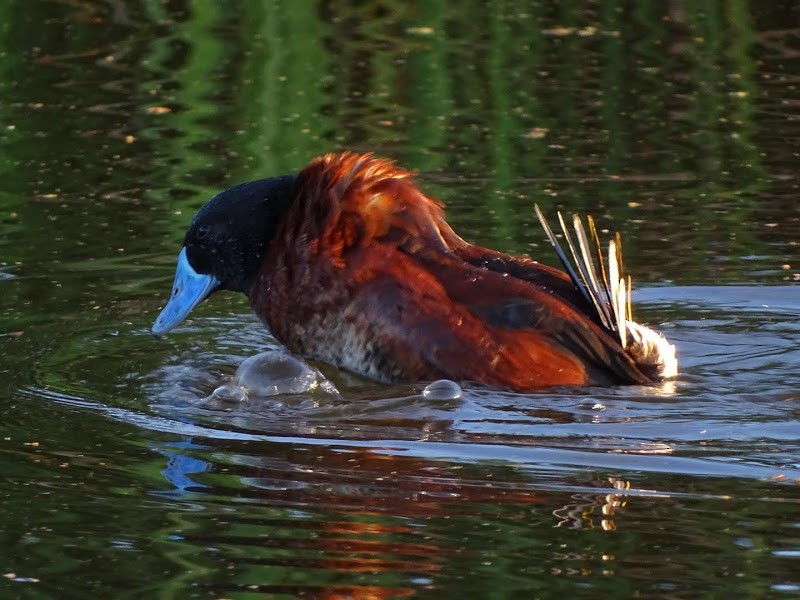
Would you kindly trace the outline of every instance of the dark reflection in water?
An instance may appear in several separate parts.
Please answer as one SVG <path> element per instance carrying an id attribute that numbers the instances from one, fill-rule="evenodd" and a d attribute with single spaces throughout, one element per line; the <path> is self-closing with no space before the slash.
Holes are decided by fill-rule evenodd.
<path id="1" fill-rule="evenodd" d="M 798 191 L 800 14 L 794 3 L 595 3 L 584 6 L 553 3 L 353 2 L 17 2 L 0 5 L 0 385 L 1 435 L 0 595 L 4 597 L 322 598 L 453 597 L 792 597 L 800 594 L 800 424 L 797 417 L 800 355 L 800 205 Z M 552 390 L 522 396 L 466 386 L 460 399 L 425 398 L 422 385 L 384 386 L 315 364 L 340 392 L 282 395 L 237 403 L 204 401 L 248 356 L 277 347 L 239 299 L 219 295 L 168 340 L 154 340 L 147 331 L 169 287 L 175 251 L 189 217 L 206 198 L 232 182 L 296 170 L 318 153 L 345 147 L 387 155 L 418 171 L 421 187 L 445 200 L 456 230 L 476 242 L 554 262 L 529 206 L 593 213 L 602 228 L 622 230 L 639 315 L 678 343 L 681 377 L 664 386 Z"/>

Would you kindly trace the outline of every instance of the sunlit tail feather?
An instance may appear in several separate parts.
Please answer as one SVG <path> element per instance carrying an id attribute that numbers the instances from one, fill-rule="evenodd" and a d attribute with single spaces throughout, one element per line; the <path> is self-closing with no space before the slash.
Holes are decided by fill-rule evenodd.
<path id="1" fill-rule="evenodd" d="M 571 263 L 539 208 L 536 204 L 535 211 L 550 242 L 572 281 L 594 311 L 601 324 L 618 339 L 620 344 L 643 373 L 655 380 L 666 379 L 677 375 L 677 363 L 675 347 L 661 334 L 633 321 L 631 306 L 631 278 L 625 279 L 622 267 L 621 239 L 618 233 L 608 246 L 608 271 L 603 259 L 602 248 L 593 218 L 587 217 L 590 239 L 579 216 L 573 215 L 573 231 L 576 242 L 559 211 L 558 217 L 562 232 L 575 264 Z"/>

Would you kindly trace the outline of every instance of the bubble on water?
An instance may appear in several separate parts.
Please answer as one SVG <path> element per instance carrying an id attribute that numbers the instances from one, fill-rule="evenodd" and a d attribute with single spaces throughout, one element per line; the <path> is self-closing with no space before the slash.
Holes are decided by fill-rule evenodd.
<path id="1" fill-rule="evenodd" d="M 458 384 L 450 380 L 444 379 L 432 382 L 423 389 L 422 395 L 425 399 L 441 401 L 458 400 L 462 395 L 462 390 Z"/>
<path id="2" fill-rule="evenodd" d="M 284 352 L 274 350 L 261 353 L 245 360 L 236 371 L 235 379 L 239 386 L 246 389 L 249 396 L 272 396 L 280 394 L 299 394 L 313 390 L 318 387 L 323 378 L 321 374 L 296 357 Z"/>
<path id="3" fill-rule="evenodd" d="M 207 399 L 218 401 L 224 403 L 237 404 L 248 400 L 247 391 L 240 386 L 233 383 L 226 383 L 216 388 Z"/>
<path id="4" fill-rule="evenodd" d="M 324 392 L 328 394 L 335 395 L 339 394 L 338 390 L 334 384 L 330 380 L 324 379 L 319 382 L 319 389 Z"/>

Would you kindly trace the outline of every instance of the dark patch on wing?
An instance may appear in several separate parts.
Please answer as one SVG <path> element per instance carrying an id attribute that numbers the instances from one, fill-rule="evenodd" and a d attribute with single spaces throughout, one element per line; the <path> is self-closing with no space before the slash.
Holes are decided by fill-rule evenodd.
<path id="1" fill-rule="evenodd" d="M 498 327 L 514 329 L 539 329 L 544 321 L 548 320 L 550 311 L 544 306 L 524 298 L 510 298 L 503 301 L 485 305 L 474 305 L 468 308 L 491 327 Z"/>

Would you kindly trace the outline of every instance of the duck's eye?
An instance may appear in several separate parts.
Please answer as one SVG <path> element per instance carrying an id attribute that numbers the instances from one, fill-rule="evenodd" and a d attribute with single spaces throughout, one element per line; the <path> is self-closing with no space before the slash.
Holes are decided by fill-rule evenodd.
<path id="1" fill-rule="evenodd" d="M 196 233 L 197 239 L 201 240 L 205 238 L 206 238 L 210 231 L 210 227 L 207 225 L 202 225 L 197 228 Z"/>

